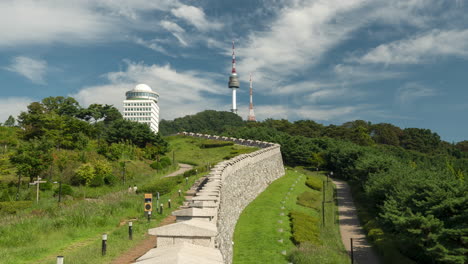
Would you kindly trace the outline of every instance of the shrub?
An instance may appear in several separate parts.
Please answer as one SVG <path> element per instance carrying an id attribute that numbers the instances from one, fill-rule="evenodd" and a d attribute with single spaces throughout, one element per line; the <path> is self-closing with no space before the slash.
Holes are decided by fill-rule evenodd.
<path id="1" fill-rule="evenodd" d="M 2 213 L 11 214 L 15 214 L 20 211 L 25 209 L 31 206 L 32 202 L 30 201 L 12 201 L 10 202 L 0 202 L 0 212 Z"/>
<path id="2" fill-rule="evenodd" d="M 215 148 L 219 147 L 230 146 L 234 145 L 234 142 L 229 141 L 225 141 L 208 139 L 207 140 L 203 140 L 200 144 L 200 148 Z"/>
<path id="3" fill-rule="evenodd" d="M 378 228 L 372 228 L 374 229 L 370 229 L 368 233 L 368 237 L 373 241 L 377 241 L 383 237 L 384 235 L 384 233 L 382 229 Z"/>
<path id="4" fill-rule="evenodd" d="M 315 245 L 320 245 L 321 243 L 319 237 L 319 230 L 318 225 L 319 219 L 316 217 L 310 216 L 306 214 L 296 211 L 291 211 L 289 214 L 292 230 L 292 239 L 295 244 L 299 244 L 307 241 Z"/>
<path id="5" fill-rule="evenodd" d="M 320 210 L 321 199 L 320 194 L 319 192 L 314 192 L 306 191 L 302 193 L 297 197 L 297 204 L 307 207 L 312 208 L 316 210 Z"/>
<path id="6" fill-rule="evenodd" d="M 169 157 L 163 157 L 159 160 L 161 161 L 159 161 L 163 168 L 169 167 L 172 163 Z"/>
<path id="7" fill-rule="evenodd" d="M 73 195 L 73 189 L 70 185 L 66 184 L 62 184 L 62 188 L 61 193 L 62 196 L 67 195 L 71 195 L 69 196 Z M 60 189 L 60 187 L 57 187 L 54 191 L 54 196 L 58 196 L 59 191 Z"/>
<path id="8" fill-rule="evenodd" d="M 313 189 L 318 191 L 322 190 L 322 186 L 323 182 L 319 178 L 313 177 L 308 177 L 306 182 L 305 184 L 309 187 Z"/>
<path id="9" fill-rule="evenodd" d="M 163 167 L 160 162 L 154 161 L 156 162 L 151 163 L 150 166 L 152 169 L 158 170 L 162 170 L 163 168 Z"/>
<path id="10" fill-rule="evenodd" d="M 83 184 L 84 185 L 89 185 L 94 177 L 95 175 L 95 171 L 94 167 L 91 164 L 87 163 L 82 165 L 75 171 L 75 175 L 72 179 L 72 184 L 77 185 Z"/>
<path id="11" fill-rule="evenodd" d="M 110 185 L 111 186 L 115 185 L 117 181 L 117 177 L 115 175 L 111 174 L 109 175 L 108 175 L 104 178 L 104 182 L 106 185 Z"/>
<path id="12" fill-rule="evenodd" d="M 161 179 L 156 182 L 149 184 L 143 186 L 136 191 L 139 193 L 151 193 L 156 194 L 158 191 L 160 195 L 163 195 L 171 192 L 177 185 L 178 184 L 182 182 L 182 177 L 178 176 L 174 177 L 170 177 Z"/>
<path id="13" fill-rule="evenodd" d="M 42 191 L 51 190 L 52 188 L 52 183 L 48 181 L 44 183 L 42 183 L 39 185 L 39 189 Z"/>

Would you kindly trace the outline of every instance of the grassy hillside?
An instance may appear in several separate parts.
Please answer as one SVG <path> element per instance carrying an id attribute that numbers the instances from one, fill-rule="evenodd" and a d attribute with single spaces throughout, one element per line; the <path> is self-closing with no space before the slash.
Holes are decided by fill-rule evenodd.
<path id="1" fill-rule="evenodd" d="M 155 214 L 152 220 L 149 224 L 143 216 L 143 195 L 127 193 L 128 183 L 135 184 L 141 188 L 148 184 L 156 182 L 164 175 L 176 169 L 172 167 L 157 172 L 148 165 L 152 162 L 144 159 L 127 161 L 126 168 L 129 178 L 125 185 L 120 182 L 112 186 L 91 187 L 87 186 L 72 186 L 73 195 L 66 197 L 62 203 L 57 204 L 57 197 L 52 194 L 57 187 L 53 185 L 52 190 L 45 190 L 40 192 L 41 199 L 37 205 L 34 201 L 29 201 L 29 205 L 24 208 L 16 208 L 16 213 L 11 214 L 3 213 L 0 217 L 1 224 L 0 229 L 0 263 L 55 263 L 55 256 L 64 255 L 67 263 L 109 263 L 126 249 L 134 245 L 145 238 L 145 233 L 148 228 L 155 227 L 166 216 L 170 214 L 170 210 L 165 207 L 163 215 Z M 167 139 L 176 152 L 176 161 L 181 161 L 192 164 L 214 163 L 222 160 L 227 156 L 242 152 L 250 152 L 256 149 L 240 146 L 227 146 L 216 148 L 200 149 L 199 144 L 203 139 L 175 136 Z M 204 173 L 200 167 L 199 174 L 190 177 L 188 185 L 184 181 L 176 185 L 171 192 L 162 196 L 160 201 L 167 208 L 167 199 L 173 200 L 173 209 L 184 199 L 178 197 L 177 189 L 186 190 L 199 177 Z M 100 257 L 100 239 L 103 232 L 109 233 L 108 248 L 108 253 L 106 257 Z M 134 221 L 134 238 L 131 242 L 127 237 L 127 227 L 126 222 L 131 219 Z M 31 194 L 35 194 L 35 188 L 30 188 Z M 9 202 L 9 206 L 15 207 L 15 202 Z M 194 154 L 199 152 L 203 153 L 202 157 Z M 116 173 L 120 172 L 119 166 Z M 4 179 L 10 176 L 6 175 Z"/>

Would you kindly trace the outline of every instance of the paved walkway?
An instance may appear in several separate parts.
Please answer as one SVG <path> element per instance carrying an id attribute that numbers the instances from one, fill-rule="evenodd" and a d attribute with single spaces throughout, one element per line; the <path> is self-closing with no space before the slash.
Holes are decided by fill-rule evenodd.
<path id="1" fill-rule="evenodd" d="M 347 251 L 350 252 L 350 238 L 354 238 L 353 239 L 354 263 L 363 264 L 377 264 L 381 262 L 371 247 L 366 240 L 364 232 L 360 224 L 349 186 L 346 182 L 334 179 L 333 182 L 336 185 L 337 193 L 339 216 L 340 230 L 342 241 Z"/>
<path id="2" fill-rule="evenodd" d="M 168 175 L 164 176 L 165 177 L 173 177 L 183 173 L 186 171 L 187 171 L 193 168 L 194 167 L 188 164 L 184 164 L 180 163 L 178 164 L 180 168 L 176 171 Z"/>

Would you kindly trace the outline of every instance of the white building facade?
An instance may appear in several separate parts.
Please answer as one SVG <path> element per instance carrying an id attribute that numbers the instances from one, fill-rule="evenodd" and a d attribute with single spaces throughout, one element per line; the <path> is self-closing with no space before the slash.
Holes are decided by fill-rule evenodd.
<path id="1" fill-rule="evenodd" d="M 155 134 L 159 129 L 159 105 L 158 107 L 159 94 L 153 91 L 148 85 L 144 84 L 138 84 L 135 88 L 127 92 L 126 93 L 126 100 L 123 101 L 123 115 L 124 119 L 141 123 L 147 124 Z"/>

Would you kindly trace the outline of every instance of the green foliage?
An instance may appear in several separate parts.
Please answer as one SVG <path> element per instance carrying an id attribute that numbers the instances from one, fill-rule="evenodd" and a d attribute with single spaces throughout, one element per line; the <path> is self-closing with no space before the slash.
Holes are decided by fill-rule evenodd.
<path id="1" fill-rule="evenodd" d="M 14 117 L 10 115 L 6 121 L 5 121 L 3 125 L 7 127 L 11 127 L 15 126 L 16 121 Z"/>
<path id="2" fill-rule="evenodd" d="M 306 191 L 297 196 L 297 204 L 317 210 L 317 211 L 320 210 L 321 206 L 321 196 L 319 192 L 314 192 Z"/>
<path id="3" fill-rule="evenodd" d="M 52 146 L 51 142 L 43 138 L 41 139 L 34 139 L 27 142 L 23 142 L 17 149 L 14 155 L 10 156 L 10 161 L 14 164 L 17 169 L 18 173 L 23 176 L 29 177 L 31 182 L 33 181 L 33 178 L 37 178 L 43 172 L 48 169 L 51 164 L 53 159 L 51 154 L 52 152 Z"/>
<path id="4" fill-rule="evenodd" d="M 154 195 L 156 195 L 158 191 L 160 195 L 163 195 L 171 192 L 176 186 L 182 182 L 182 177 L 178 176 L 174 176 L 176 177 L 169 177 L 160 179 L 152 183 L 144 185 L 141 187 L 137 189 L 138 193 L 151 193 Z"/>
<path id="5" fill-rule="evenodd" d="M 31 201 L 10 201 L 8 202 L 0 202 L 0 213 L 11 214 L 15 214 L 27 208 L 31 207 L 32 203 Z"/>
<path id="6" fill-rule="evenodd" d="M 134 122 L 127 120 L 122 119 L 114 121 L 110 124 L 108 128 L 105 136 L 108 143 L 116 143 L 124 141 L 129 141 L 133 144 L 143 149 L 148 143 L 159 148 L 161 153 L 167 152 L 168 143 L 161 137 L 159 133 L 157 135 L 151 131 L 150 127 L 142 123 Z"/>
<path id="7" fill-rule="evenodd" d="M 203 140 L 200 144 L 200 148 L 215 148 L 219 147 L 230 146 L 234 145 L 234 142 L 217 140 L 209 139 L 205 139 L 207 140 Z"/>
<path id="8" fill-rule="evenodd" d="M 292 239 L 294 243 L 299 244 L 305 242 L 309 242 L 315 245 L 320 245 L 321 243 L 319 236 L 319 230 L 318 226 L 319 220 L 317 217 L 310 216 L 301 212 L 295 211 L 290 211 L 289 216 L 291 221 L 292 233 Z"/>
<path id="9" fill-rule="evenodd" d="M 322 190 L 323 182 L 322 180 L 316 177 L 309 176 L 306 181 L 306 185 L 311 188 L 318 191 Z"/>
<path id="10" fill-rule="evenodd" d="M 62 187 L 61 194 L 63 196 L 67 195 L 72 196 L 74 192 L 72 187 L 70 185 L 62 183 L 61 189 Z M 54 196 L 58 196 L 60 190 L 59 185 L 54 191 Z"/>
<path id="11" fill-rule="evenodd" d="M 156 161 L 152 163 L 151 162 L 150 167 L 153 169 L 158 170 L 162 170 L 163 168 L 162 164 L 159 162 Z"/>
<path id="12" fill-rule="evenodd" d="M 76 185 L 84 185 L 88 186 L 92 183 L 95 176 L 95 170 L 92 164 L 86 163 L 87 164 L 82 164 L 75 172 L 75 176 L 73 179 L 72 183 Z"/>
<path id="13" fill-rule="evenodd" d="M 48 182 L 42 183 L 39 185 L 39 189 L 42 191 L 47 191 L 52 189 L 52 185 L 53 185 L 50 181 L 46 181 Z"/>
<path id="14" fill-rule="evenodd" d="M 237 115 L 230 112 L 217 111 L 211 110 L 207 110 L 193 115 L 188 115 L 181 118 L 177 118 L 172 121 L 161 120 L 160 125 L 160 132 L 164 135 L 171 135 L 180 132 L 186 131 L 202 133 L 207 133 L 220 134 L 226 129 L 230 127 L 238 127 L 244 125 L 241 117 Z"/>

